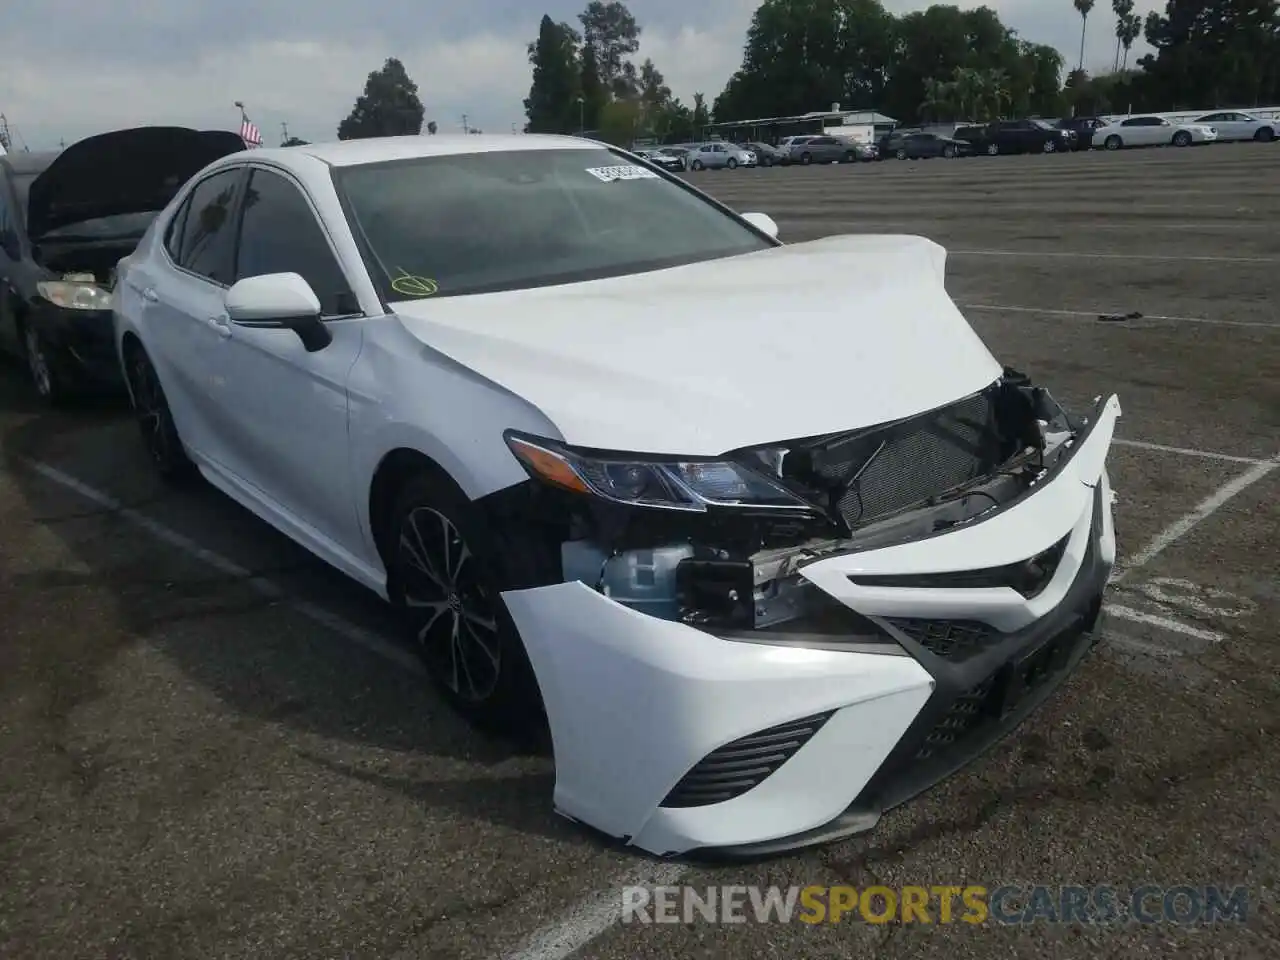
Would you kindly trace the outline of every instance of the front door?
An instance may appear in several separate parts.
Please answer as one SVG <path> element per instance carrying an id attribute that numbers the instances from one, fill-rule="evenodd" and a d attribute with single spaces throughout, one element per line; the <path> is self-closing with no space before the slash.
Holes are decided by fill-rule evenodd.
<path id="1" fill-rule="evenodd" d="M 297 531 L 310 540 L 318 534 L 335 545 L 358 543 L 360 538 L 349 467 L 347 377 L 362 348 L 362 313 L 315 208 L 299 183 L 282 171 L 254 165 L 244 195 L 234 270 L 234 280 L 277 273 L 296 273 L 309 283 L 321 302 L 323 318 L 334 337 L 330 345 L 314 353 L 307 352 L 291 329 L 236 325 L 223 317 L 224 331 L 212 356 L 216 378 L 212 400 L 236 426 L 227 443 L 226 468 L 288 522 L 302 525 Z"/>

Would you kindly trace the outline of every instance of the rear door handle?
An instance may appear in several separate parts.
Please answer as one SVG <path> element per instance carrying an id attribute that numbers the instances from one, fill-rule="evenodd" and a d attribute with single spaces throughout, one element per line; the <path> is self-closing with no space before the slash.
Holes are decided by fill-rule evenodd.
<path id="1" fill-rule="evenodd" d="M 150 302 L 159 302 L 159 296 L 154 287 L 148 287 L 141 291 L 143 298 Z"/>

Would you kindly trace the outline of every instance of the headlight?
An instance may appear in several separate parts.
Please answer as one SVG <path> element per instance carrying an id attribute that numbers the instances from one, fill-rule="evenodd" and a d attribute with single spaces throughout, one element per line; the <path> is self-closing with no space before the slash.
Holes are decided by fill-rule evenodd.
<path id="1" fill-rule="evenodd" d="M 96 311 L 110 310 L 112 301 L 111 292 L 96 284 L 77 281 L 45 281 L 37 284 L 37 290 L 42 297 L 56 306 L 66 309 Z"/>
<path id="2" fill-rule="evenodd" d="M 763 474 L 739 464 L 723 461 L 665 459 L 657 461 L 623 453 L 579 452 L 550 440 L 507 434 L 507 446 L 533 477 L 558 487 L 619 503 L 662 509 L 704 512 L 708 506 L 812 511 L 814 507 Z"/>

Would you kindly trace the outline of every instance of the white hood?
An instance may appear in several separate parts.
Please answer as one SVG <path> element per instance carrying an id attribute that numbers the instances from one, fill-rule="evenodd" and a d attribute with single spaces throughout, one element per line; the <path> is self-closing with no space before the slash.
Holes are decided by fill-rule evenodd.
<path id="1" fill-rule="evenodd" d="M 944 291 L 945 249 L 924 237 L 859 235 L 830 238 L 661 271 L 585 283 L 505 293 L 400 302 L 392 307 L 414 337 L 539 407 L 569 444 L 635 452 L 712 456 L 741 447 L 878 424 L 932 409 L 983 389 L 1003 371 Z"/>

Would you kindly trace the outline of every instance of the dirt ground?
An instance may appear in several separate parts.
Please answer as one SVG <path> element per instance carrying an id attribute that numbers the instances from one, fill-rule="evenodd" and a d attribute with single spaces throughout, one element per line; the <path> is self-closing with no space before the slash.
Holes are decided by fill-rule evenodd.
<path id="1" fill-rule="evenodd" d="M 1057 697 L 980 762 L 884 819 L 874 834 L 775 860 L 716 868 L 654 862 L 576 828 L 551 813 L 551 765 L 480 738 L 426 691 L 379 604 L 212 490 L 170 493 L 154 481 L 122 407 L 45 412 L 32 401 L 16 366 L 0 371 L 0 958 L 564 958 L 914 957 L 1280 956 L 1276 898 L 1280 828 L 1279 677 L 1280 564 L 1280 145 L 1194 148 L 690 174 L 691 180 L 734 208 L 772 214 L 789 243 L 841 232 L 923 233 L 948 247 L 948 288 L 993 352 L 1077 406 L 1114 391 L 1125 411 L 1112 460 L 1122 576 L 1113 586 L 1104 642 Z M 694 884 L 1019 884 L 1248 886 L 1248 921 L 1214 927 L 1034 925 L 623 925 L 614 922 L 622 884 L 656 880 Z M 858 292 L 830 278 L 832 307 L 858 318 Z"/>

